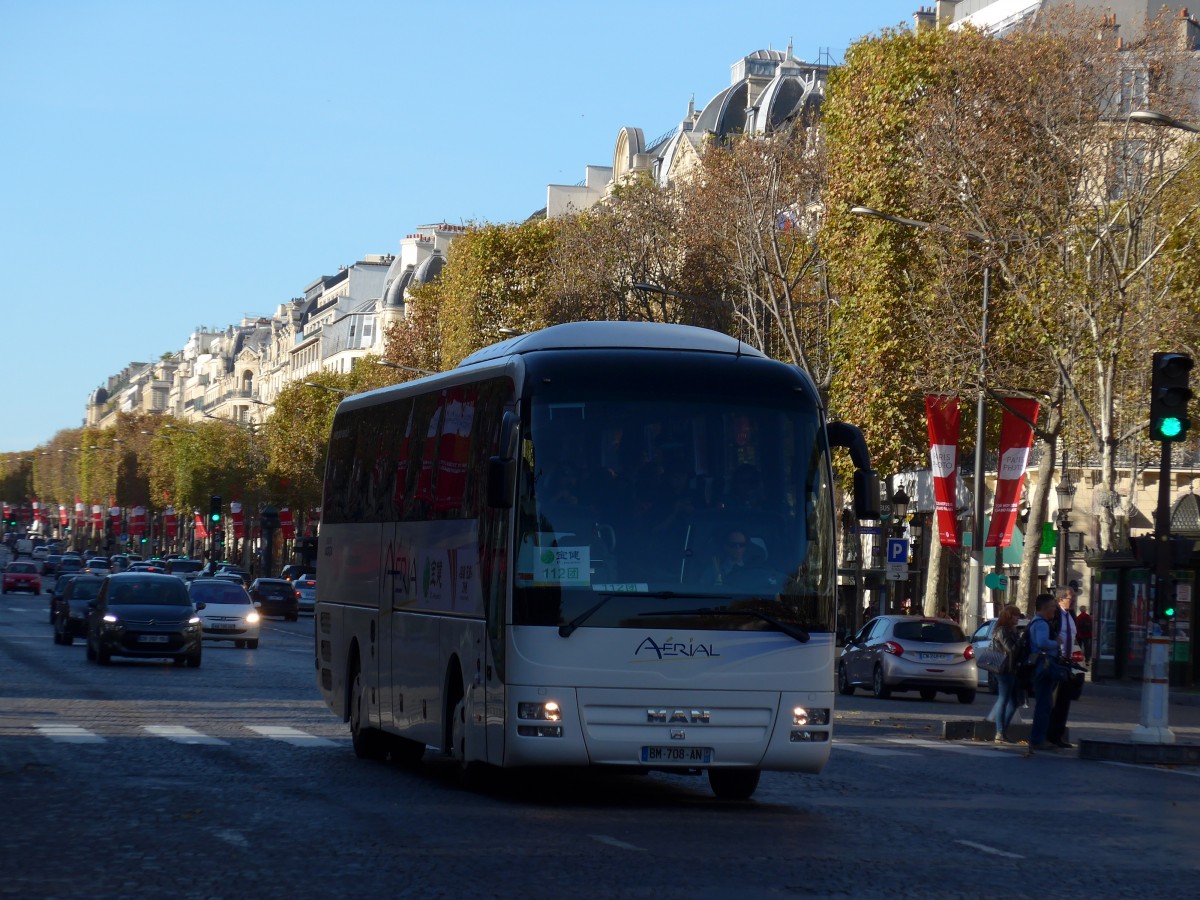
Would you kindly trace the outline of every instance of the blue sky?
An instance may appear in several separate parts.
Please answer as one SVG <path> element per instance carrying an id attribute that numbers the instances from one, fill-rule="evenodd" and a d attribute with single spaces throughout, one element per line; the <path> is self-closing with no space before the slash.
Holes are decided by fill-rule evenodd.
<path id="1" fill-rule="evenodd" d="M 131 361 L 146 361 L 179 349 L 197 326 L 222 327 L 249 315 L 268 315 L 316 278 L 371 253 L 396 252 L 399 240 L 423 223 L 518 222 L 545 205 L 547 184 L 579 182 L 587 164 L 609 165 L 619 128 L 639 126 L 650 139 L 677 125 L 693 95 L 699 108 L 728 84 L 731 64 L 752 51 L 793 45 L 796 57 L 813 61 L 826 51 L 837 61 L 858 37 L 909 21 L 919 2 L 892 0 L 828 3 L 766 0 L 745 4 L 703 0 L 644 2 L 359 2 L 178 2 L 174 0 L 0 0 L 0 183 L 0 258 L 9 286 L 0 317 L 7 385 L 0 395 L 0 452 L 34 449 L 62 429 L 80 426 L 88 394 Z"/>

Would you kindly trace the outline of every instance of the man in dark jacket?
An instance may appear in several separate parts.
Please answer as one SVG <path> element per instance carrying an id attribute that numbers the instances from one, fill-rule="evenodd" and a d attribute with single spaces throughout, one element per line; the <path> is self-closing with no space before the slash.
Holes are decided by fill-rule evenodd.
<path id="1" fill-rule="evenodd" d="M 1074 650 L 1078 645 L 1078 628 L 1072 607 L 1075 601 L 1075 592 L 1072 586 L 1058 589 L 1056 596 L 1058 607 L 1055 617 L 1052 621 L 1052 629 L 1059 646 L 1059 658 L 1069 665 Z M 1075 746 L 1066 740 L 1066 725 L 1071 701 L 1072 683 L 1070 679 L 1056 684 L 1053 704 L 1046 738 L 1047 742 L 1064 749 L 1070 749 Z"/>

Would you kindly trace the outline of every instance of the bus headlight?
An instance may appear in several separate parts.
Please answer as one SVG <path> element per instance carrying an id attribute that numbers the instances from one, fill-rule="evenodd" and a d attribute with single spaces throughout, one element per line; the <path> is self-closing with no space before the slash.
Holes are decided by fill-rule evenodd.
<path id="1" fill-rule="evenodd" d="M 551 721 L 556 722 L 561 721 L 561 713 L 559 705 L 554 700 L 544 702 L 519 702 L 518 707 L 518 719 Z"/>
<path id="2" fill-rule="evenodd" d="M 542 702 L 518 702 L 518 719 L 559 723 L 562 717 L 561 710 L 557 701 L 546 701 Z M 518 736 L 547 737 L 563 737 L 563 729 L 561 725 L 517 725 Z"/>
<path id="3" fill-rule="evenodd" d="M 829 709 L 813 709 L 797 706 L 792 710 L 793 725 L 798 726 L 805 726 L 809 725 L 820 726 L 824 726 L 829 724 Z"/>

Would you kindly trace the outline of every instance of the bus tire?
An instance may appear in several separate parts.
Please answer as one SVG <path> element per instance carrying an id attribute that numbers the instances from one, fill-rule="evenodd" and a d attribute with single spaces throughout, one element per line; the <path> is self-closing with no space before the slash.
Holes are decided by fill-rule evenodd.
<path id="1" fill-rule="evenodd" d="M 349 716 L 353 750 L 359 759 L 382 760 L 387 756 L 387 748 L 383 733 L 367 725 L 368 717 L 366 707 L 365 689 L 361 673 L 361 668 L 356 658 L 352 668 Z"/>
<path id="2" fill-rule="evenodd" d="M 755 792 L 759 783 L 761 772 L 757 769 L 731 768 L 710 768 L 707 773 L 711 791 L 720 800 L 743 801 L 749 799 Z"/>

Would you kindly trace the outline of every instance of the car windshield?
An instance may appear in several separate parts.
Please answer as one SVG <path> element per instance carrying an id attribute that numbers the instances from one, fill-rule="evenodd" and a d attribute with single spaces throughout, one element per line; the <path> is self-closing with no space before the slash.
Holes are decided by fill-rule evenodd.
<path id="1" fill-rule="evenodd" d="M 259 581 L 257 587 L 260 592 L 266 594 L 286 594 L 293 590 L 291 584 L 285 581 Z"/>
<path id="2" fill-rule="evenodd" d="M 203 582 L 196 582 L 189 593 L 193 601 L 198 601 L 210 604 L 232 604 L 249 605 L 249 599 L 244 589 L 231 582 L 210 580 Z"/>
<path id="3" fill-rule="evenodd" d="M 198 560 L 173 560 L 168 562 L 167 566 L 167 570 L 173 574 L 181 572 L 197 572 L 203 567 L 204 563 Z"/>
<path id="4" fill-rule="evenodd" d="M 958 643 L 966 641 L 965 634 L 958 625 L 951 623 L 919 621 L 897 622 L 893 630 L 893 635 L 896 639 L 910 641 L 926 643 Z"/>
<path id="5" fill-rule="evenodd" d="M 98 597 L 102 581 L 99 579 L 92 579 L 75 579 L 73 583 L 69 586 L 70 596 L 71 600 L 92 600 Z"/>
<path id="6" fill-rule="evenodd" d="M 177 579 L 170 581 L 144 581 L 136 580 L 110 583 L 107 601 L 112 604 L 129 605 L 167 605 L 190 606 L 191 602 L 185 584 Z M 114 579 L 122 576 L 109 576 Z"/>
<path id="7" fill-rule="evenodd" d="M 11 563 L 8 567 L 8 571 L 14 573 L 37 573 L 37 568 L 32 563 Z"/>

